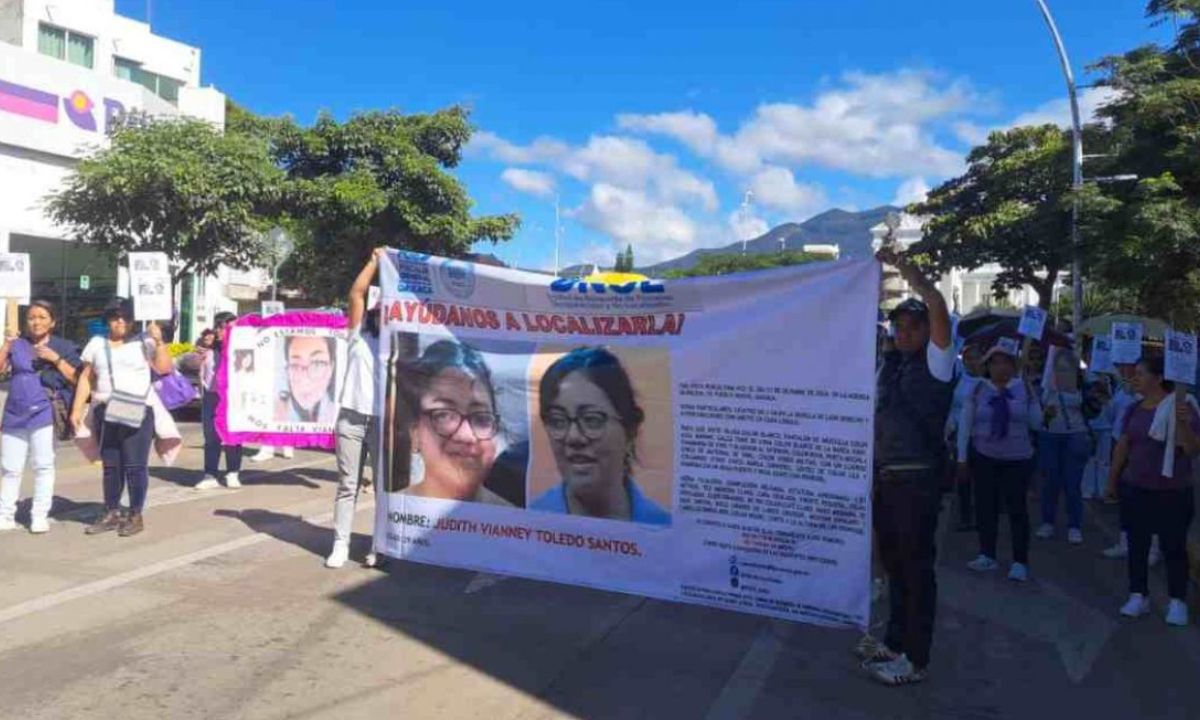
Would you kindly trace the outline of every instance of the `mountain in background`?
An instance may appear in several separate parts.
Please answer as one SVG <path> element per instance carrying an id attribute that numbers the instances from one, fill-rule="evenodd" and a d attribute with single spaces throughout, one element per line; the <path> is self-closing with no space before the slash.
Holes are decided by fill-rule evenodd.
<path id="1" fill-rule="evenodd" d="M 786 223 L 772 229 L 765 234 L 746 243 L 746 253 L 765 253 L 780 252 L 782 238 L 784 249 L 798 251 L 805 245 L 839 245 L 842 258 L 862 258 L 871 256 L 871 239 L 870 228 L 880 224 L 889 212 L 898 212 L 899 208 L 882 206 L 861 212 L 853 212 L 837 209 L 826 211 L 802 223 Z M 696 265 L 702 256 L 714 254 L 742 253 L 742 242 L 736 242 L 723 247 L 697 250 L 675 259 L 643 268 L 638 268 L 638 272 L 652 276 L 657 276 L 669 270 L 687 269 Z"/>

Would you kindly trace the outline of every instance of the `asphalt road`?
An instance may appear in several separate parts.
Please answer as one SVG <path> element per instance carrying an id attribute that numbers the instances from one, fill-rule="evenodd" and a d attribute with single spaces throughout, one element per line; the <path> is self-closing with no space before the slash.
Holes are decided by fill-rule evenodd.
<path id="1" fill-rule="evenodd" d="M 931 679 L 925 685 L 897 690 L 875 686 L 862 676 L 849 652 L 858 635 L 625 595 L 406 563 L 391 563 L 384 572 L 350 565 L 338 572 L 324 569 L 335 480 L 331 455 L 304 451 L 243 473 L 245 489 L 195 492 L 196 471 L 155 468 L 144 535 L 84 537 L 82 529 L 100 510 L 99 472 L 69 448 L 62 450 L 52 532 L 44 537 L 17 531 L 0 535 L 0 718 L 483 718 L 1023 718 L 1200 718 L 1200 631 L 1167 627 L 1161 620 L 1163 577 L 1154 574 L 1156 614 L 1136 622 L 1120 621 L 1116 611 L 1126 595 L 1123 565 L 1099 558 L 1115 520 L 1107 508 L 1090 507 L 1084 547 L 1035 540 L 1032 583 L 1015 586 L 998 574 L 979 578 L 963 568 L 976 551 L 971 536 L 943 533 L 940 605 Z M 179 468 L 199 468 L 198 434 L 193 424 Z M 358 535 L 352 557 L 361 558 L 368 541 Z M 363 508 L 358 531 L 368 531 L 371 515 Z"/>

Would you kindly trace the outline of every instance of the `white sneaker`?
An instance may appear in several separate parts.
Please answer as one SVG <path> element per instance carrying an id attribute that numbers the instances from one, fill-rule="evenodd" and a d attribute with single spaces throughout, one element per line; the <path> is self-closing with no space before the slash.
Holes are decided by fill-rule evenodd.
<path id="1" fill-rule="evenodd" d="M 1046 540 L 1054 538 L 1055 534 L 1055 526 L 1044 522 L 1038 529 L 1035 534 L 1036 537 L 1040 539 Z"/>
<path id="2" fill-rule="evenodd" d="M 1173 626 L 1187 626 L 1189 623 L 1188 607 L 1184 601 L 1177 599 L 1170 600 L 1167 613 L 1165 617 L 1166 623 Z"/>
<path id="3" fill-rule="evenodd" d="M 970 561 L 967 565 L 968 568 L 977 572 L 984 572 L 993 571 L 998 568 L 998 563 L 993 559 L 981 554 L 974 560 Z"/>
<path id="4" fill-rule="evenodd" d="M 203 479 L 194 486 L 194 490 L 201 491 L 213 489 L 220 487 L 220 483 L 217 478 L 216 478 L 211 475 L 205 475 Z"/>
<path id="5" fill-rule="evenodd" d="M 30 533 L 35 534 L 44 534 L 49 532 L 50 528 L 48 518 L 42 517 L 44 518 L 36 518 L 32 519 L 29 528 Z"/>
<path id="6" fill-rule="evenodd" d="M 1027 582 L 1029 578 L 1029 571 L 1027 566 L 1022 563 L 1013 563 L 1009 571 L 1008 579 L 1015 582 Z"/>
<path id="7" fill-rule="evenodd" d="M 227 472 L 225 476 L 225 483 L 227 488 L 232 489 L 237 489 L 242 487 L 238 472 Z"/>
<path id="8" fill-rule="evenodd" d="M 325 567 L 333 569 L 343 568 L 349 557 L 349 547 L 348 543 L 340 542 L 335 542 L 330 554 L 325 561 Z"/>
<path id="9" fill-rule="evenodd" d="M 1102 552 L 1103 556 L 1110 559 L 1125 559 L 1128 555 L 1128 547 L 1126 542 L 1123 539 Z"/>
<path id="10" fill-rule="evenodd" d="M 1130 595 L 1129 599 L 1119 612 L 1123 616 L 1131 618 L 1137 618 L 1145 615 L 1149 613 L 1151 609 L 1149 599 L 1141 594 L 1135 593 Z"/>
<path id="11" fill-rule="evenodd" d="M 1081 530 L 1077 528 L 1070 528 L 1068 532 L 1068 543 L 1074 545 L 1081 545 L 1083 542 L 1083 536 Z"/>
<path id="12" fill-rule="evenodd" d="M 281 451 L 281 456 L 286 459 L 294 459 L 294 449 L 291 447 L 284 447 Z"/>
<path id="13" fill-rule="evenodd" d="M 901 686 L 919 683 L 926 679 L 926 671 L 915 668 L 905 654 L 891 661 L 870 664 L 866 667 L 872 678 L 881 683 L 891 686 Z"/>
<path id="14" fill-rule="evenodd" d="M 256 454 L 248 458 L 251 462 L 258 463 L 269 461 L 274 457 L 274 450 L 270 447 L 262 447 Z"/>
<path id="15" fill-rule="evenodd" d="M 0 518 L 0 532 L 14 530 L 19 527 L 13 518 Z"/>

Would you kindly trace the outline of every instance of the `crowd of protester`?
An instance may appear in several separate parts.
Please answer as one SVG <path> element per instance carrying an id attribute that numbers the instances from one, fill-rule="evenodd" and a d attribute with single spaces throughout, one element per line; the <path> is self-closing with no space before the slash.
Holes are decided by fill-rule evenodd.
<path id="1" fill-rule="evenodd" d="M 1161 349 L 1146 346 L 1138 363 L 1117 365 L 1112 373 L 1093 372 L 1074 347 L 1086 345 L 1065 322 L 1040 342 L 1021 339 L 1016 323 L 1000 321 L 965 338 L 952 336 L 947 303 L 933 284 L 909 261 L 885 245 L 878 259 L 896 268 L 921 297 L 900 303 L 881 326 L 877 388 L 874 508 L 876 546 L 888 585 L 888 616 L 884 638 L 866 634 L 855 649 L 869 675 L 888 685 L 908 685 L 926 679 L 936 611 L 935 530 L 945 494 L 956 508 L 956 530 L 978 534 L 978 554 L 966 567 L 981 574 L 1000 570 L 1003 554 L 998 542 L 1001 516 L 1006 517 L 1011 543 L 1007 578 L 1020 584 L 1031 580 L 1037 551 L 1033 539 L 1052 542 L 1064 530 L 1068 544 L 1083 545 L 1085 500 L 1118 504 L 1121 536 L 1102 556 L 1125 561 L 1130 596 L 1118 613 L 1131 619 L 1150 613 L 1148 567 L 1165 564 L 1168 602 L 1163 618 L 1171 626 L 1187 626 L 1188 532 L 1194 513 L 1194 458 L 1200 454 L 1200 406 L 1166 379 Z M 1031 498 L 1037 503 L 1038 528 L 1034 531 L 1030 514 Z"/>
<path id="2" fill-rule="evenodd" d="M 1092 372 L 1073 348 L 1069 327 L 1057 329 L 1066 342 L 1047 348 L 1002 331 L 958 343 L 945 298 L 906 258 L 885 247 L 879 259 L 895 267 L 922 298 L 904 301 L 888 315 L 890 330 L 882 334 L 878 375 L 873 500 L 877 559 L 886 576 L 889 613 L 884 637 L 865 636 L 856 649 L 871 677 L 893 686 L 924 681 L 930 663 L 937 603 L 935 538 L 946 497 L 955 505 L 957 531 L 978 533 L 978 554 L 966 567 L 985 574 L 1001 568 L 1000 520 L 1006 517 L 1011 544 L 1005 560 L 1010 581 L 1026 583 L 1034 572 L 1035 538 L 1051 542 L 1064 526 L 1067 543 L 1083 544 L 1085 499 L 1119 504 L 1121 536 L 1103 555 L 1126 560 L 1130 595 L 1118 612 L 1134 618 L 1150 613 L 1148 567 L 1164 563 L 1170 601 L 1164 617 L 1170 625 L 1187 625 L 1187 532 L 1193 516 L 1193 459 L 1200 454 L 1200 407 L 1165 378 L 1162 357 L 1152 353 L 1110 375 Z M 56 442 L 73 437 L 87 458 L 101 463 L 104 512 L 85 532 L 131 537 L 144 531 L 151 450 L 171 463 L 183 440 L 156 387 L 156 379 L 177 372 L 160 327 L 151 322 L 139 333 L 129 300 L 116 298 L 103 310 L 107 333 L 91 338 L 82 350 L 54 333 L 58 318 L 54 304 L 39 299 L 28 305 L 24 333 L 7 333 L 0 348 L 0 371 L 12 376 L 0 430 L 0 531 L 17 529 L 16 509 L 26 465 L 33 467 L 30 533 L 47 533 L 54 490 Z M 339 569 L 348 561 L 354 510 L 378 440 L 379 314 L 366 303 L 383 251 L 375 251 L 348 293 L 348 351 L 334 434 L 338 475 L 331 546 L 325 566 Z M 203 468 L 194 487 L 199 491 L 241 487 L 242 446 L 224 444 L 216 424 L 221 391 L 216 382 L 234 314 L 221 312 L 196 342 L 203 437 Z M 261 462 L 292 449 L 264 446 L 250 459 Z M 1035 487 L 1039 524 L 1034 531 L 1028 506 Z M 539 502 L 566 502 L 558 489 Z"/>

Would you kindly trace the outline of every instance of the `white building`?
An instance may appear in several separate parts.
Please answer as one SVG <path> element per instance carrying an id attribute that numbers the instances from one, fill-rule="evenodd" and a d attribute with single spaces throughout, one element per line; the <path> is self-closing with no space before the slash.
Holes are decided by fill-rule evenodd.
<path id="1" fill-rule="evenodd" d="M 90 247 L 77 242 L 44 215 L 44 198 L 59 188 L 79 158 L 107 142 L 106 133 L 123 113 L 142 112 L 152 116 L 191 116 L 224 126 L 225 98 L 218 90 L 200 85 L 200 50 L 153 34 L 149 25 L 115 14 L 113 0 L 0 0 L 0 252 L 26 252 L 32 256 L 33 295 L 57 301 L 62 310 L 59 331 L 78 340 L 87 336 L 105 301 L 118 292 L 118 272 L 113 262 Z M 221 278 L 187 278 L 180 289 L 181 335 L 188 339 L 220 309 L 238 309 L 225 294 Z"/>
<path id="2" fill-rule="evenodd" d="M 1002 269 L 999 265 L 989 264 L 970 271 L 956 268 L 942 276 L 937 285 L 953 311 L 964 316 L 981 307 L 997 304 L 992 289 L 996 279 Z M 894 268 L 884 267 L 883 307 L 888 310 L 913 294 L 908 285 Z M 900 249 L 906 250 L 923 238 L 923 221 L 919 218 L 905 213 L 900 216 L 900 224 L 895 233 L 895 241 Z M 1039 295 L 1030 285 L 1018 290 L 1010 291 L 1007 296 L 1007 303 L 1014 307 L 1039 304 Z M 882 223 L 871 229 L 873 250 L 878 251 L 888 231 L 887 226 Z M 1064 285 L 1062 276 L 1056 287 L 1056 295 Z"/>

